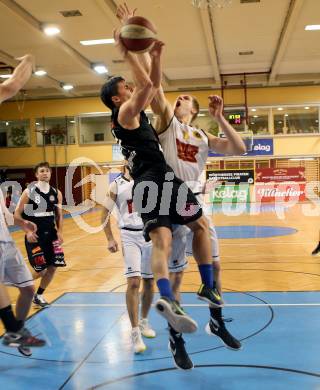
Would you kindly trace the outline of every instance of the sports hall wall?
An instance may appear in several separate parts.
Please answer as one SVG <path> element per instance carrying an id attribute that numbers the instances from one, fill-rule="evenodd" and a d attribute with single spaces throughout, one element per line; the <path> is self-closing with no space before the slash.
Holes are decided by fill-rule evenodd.
<path id="1" fill-rule="evenodd" d="M 105 123 L 105 117 L 102 118 L 108 142 L 91 142 L 83 143 L 79 129 L 79 120 L 75 120 L 72 144 L 64 145 L 50 145 L 40 146 L 38 141 L 40 133 L 36 131 L 41 122 L 41 118 L 60 117 L 66 117 L 74 119 L 108 111 L 97 96 L 86 98 L 73 98 L 25 101 L 25 103 L 17 101 L 5 103 L 0 107 L 0 122 L 26 119 L 30 127 L 28 144 L 31 146 L 14 148 L 10 147 L 0 147 L 0 167 L 12 172 L 14 177 L 19 170 L 26 170 L 25 181 L 30 181 L 31 173 L 26 169 L 34 166 L 37 162 L 45 160 L 54 166 L 58 166 L 62 168 L 54 171 L 53 184 L 57 184 L 61 187 L 66 166 L 76 158 L 83 157 L 90 159 L 101 165 L 115 160 L 115 155 L 113 149 L 113 139 Z M 272 156 L 247 159 L 241 158 L 235 159 L 224 157 L 224 166 L 220 164 L 221 157 L 211 157 L 207 169 L 251 169 L 276 167 L 305 167 L 308 180 L 319 180 L 320 162 L 320 137 L 318 132 L 311 134 L 289 134 L 273 135 L 273 152 Z M 254 107 L 292 105 L 320 105 L 320 86 L 301 86 L 294 87 L 248 88 L 248 107 Z M 244 94 L 242 89 L 226 89 L 224 95 L 225 105 L 241 106 L 244 102 Z M 207 109 L 207 95 L 212 94 L 220 94 L 220 90 L 211 90 L 194 92 L 200 104 L 201 109 Z M 306 157 L 311 156 L 316 158 L 311 162 L 296 162 L 290 161 L 290 156 Z M 194 93 L 186 91 L 184 92 L 169 92 L 165 95 L 172 103 L 180 93 Z M 87 185 L 82 196 L 86 199 L 87 194 L 91 192 L 91 185 Z M 82 177 L 89 173 L 97 173 L 87 168 L 82 168 Z M 107 168 L 102 168 L 104 175 L 108 172 Z M 81 199 L 77 196 L 77 204 Z M 81 126 L 85 127 L 85 121 Z"/>

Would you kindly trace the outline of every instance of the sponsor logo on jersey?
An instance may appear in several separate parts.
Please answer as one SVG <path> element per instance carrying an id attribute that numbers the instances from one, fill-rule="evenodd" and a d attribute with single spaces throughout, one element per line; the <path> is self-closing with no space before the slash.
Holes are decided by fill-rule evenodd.
<path id="1" fill-rule="evenodd" d="M 50 195 L 49 200 L 51 201 L 49 202 L 54 202 L 55 200 L 55 199 L 54 195 Z"/>
<path id="2" fill-rule="evenodd" d="M 197 163 L 197 161 L 196 156 L 199 151 L 199 147 L 194 145 L 186 144 L 176 139 L 177 150 L 178 158 L 184 161 L 188 162 Z"/>

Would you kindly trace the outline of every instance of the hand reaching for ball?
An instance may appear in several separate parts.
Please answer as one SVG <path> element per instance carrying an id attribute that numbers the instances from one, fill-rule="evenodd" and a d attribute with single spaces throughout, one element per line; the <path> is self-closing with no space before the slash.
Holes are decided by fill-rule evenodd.
<path id="1" fill-rule="evenodd" d="M 156 40 L 153 45 L 152 48 L 149 53 L 152 58 L 160 58 L 163 50 L 164 45 L 165 45 L 162 41 Z"/>
<path id="2" fill-rule="evenodd" d="M 208 110 L 209 108 L 209 113 L 213 118 L 217 120 L 220 119 L 223 115 L 223 99 L 220 97 L 216 95 L 211 95 L 207 98 L 209 99 L 209 103 Z"/>
<path id="3" fill-rule="evenodd" d="M 124 3 L 119 5 L 117 9 L 116 14 L 117 18 L 119 19 L 122 24 L 126 23 L 128 19 L 134 16 L 135 16 L 135 12 L 137 11 L 137 8 L 136 8 L 132 10 L 129 9 L 125 1 Z"/>
<path id="4" fill-rule="evenodd" d="M 121 39 L 120 38 L 120 31 L 119 29 L 115 29 L 114 31 L 113 29 L 113 36 L 115 41 L 115 45 L 121 53 L 123 57 L 127 57 L 126 56 L 128 52 L 127 48 L 124 45 Z"/>

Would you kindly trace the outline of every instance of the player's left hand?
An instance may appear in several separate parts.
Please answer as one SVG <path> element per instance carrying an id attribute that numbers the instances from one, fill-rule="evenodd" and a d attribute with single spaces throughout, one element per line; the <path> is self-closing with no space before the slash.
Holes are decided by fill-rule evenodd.
<path id="1" fill-rule="evenodd" d="M 135 12 L 137 11 L 137 8 L 136 8 L 132 10 L 131 11 L 125 1 L 124 3 L 119 5 L 116 12 L 116 16 L 120 21 L 122 24 L 126 23 L 127 20 L 132 17 L 135 16 Z"/>
<path id="2" fill-rule="evenodd" d="M 165 45 L 164 42 L 158 40 L 157 39 L 152 47 L 152 48 L 149 53 L 151 57 L 157 58 L 155 57 L 160 57 L 162 53 L 164 45 Z"/>
<path id="3" fill-rule="evenodd" d="M 208 108 L 209 110 L 209 114 L 216 120 L 218 120 L 222 118 L 223 116 L 223 99 L 220 97 L 216 95 L 211 95 L 207 98 L 209 99 L 209 104 Z"/>

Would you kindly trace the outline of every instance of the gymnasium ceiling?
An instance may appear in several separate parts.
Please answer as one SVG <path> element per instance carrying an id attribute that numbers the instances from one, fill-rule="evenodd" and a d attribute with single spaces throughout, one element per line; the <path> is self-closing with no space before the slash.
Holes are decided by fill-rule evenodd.
<path id="1" fill-rule="evenodd" d="M 248 76 L 248 84 L 252 86 L 320 84 L 320 31 L 305 31 L 305 25 L 320 24 L 320 0 L 262 0 L 255 2 L 244 0 L 232 0 L 232 5 L 222 9 L 200 10 L 191 6 L 191 0 L 126 0 L 130 6 L 138 7 L 138 13 L 151 19 L 157 27 L 159 38 L 166 43 L 163 61 L 164 85 L 166 90 L 205 89 L 220 86 L 222 81 L 221 74 L 263 72 L 267 73 Z M 105 63 L 111 75 L 119 74 L 130 77 L 114 45 L 82 46 L 80 40 L 111 38 L 113 30 L 118 24 L 115 14 L 117 0 L 0 0 L 0 63 L 0 74 L 5 71 L 4 66 L 16 66 L 15 58 L 29 52 L 35 55 L 37 66 L 48 71 L 48 76 L 40 77 L 33 76 L 26 88 L 28 99 L 70 96 L 93 96 L 98 94 L 101 85 L 107 77 L 96 74 L 91 68 L 91 63 Z M 56 37 L 47 37 L 41 30 L 42 23 L 54 23 L 60 27 L 61 33 Z M 82 16 L 64 17 L 60 11 L 79 10 Z M 223 78 L 230 85 L 240 83 L 241 76 Z M 61 83 L 69 83 L 74 85 L 74 90 L 67 92 L 61 89 Z M 253 51 L 252 55 L 238 55 L 243 52 Z"/>

